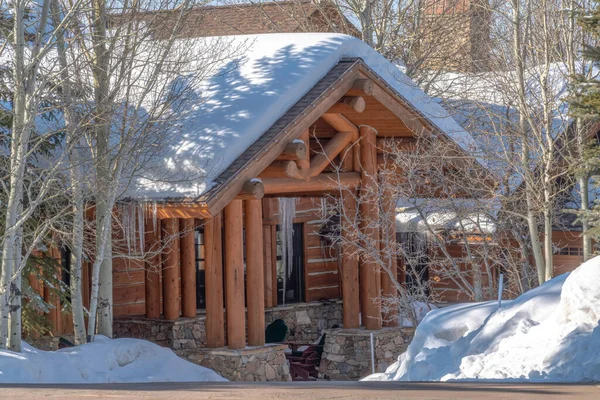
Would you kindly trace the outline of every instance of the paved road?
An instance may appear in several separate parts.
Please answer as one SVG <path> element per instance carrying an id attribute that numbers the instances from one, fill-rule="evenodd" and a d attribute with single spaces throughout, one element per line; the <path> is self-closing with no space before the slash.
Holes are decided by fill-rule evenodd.
<path id="1" fill-rule="evenodd" d="M 440 383 L 356 382 L 328 382 L 306 383 L 297 382 L 292 384 L 261 384 L 243 383 L 209 384 L 188 383 L 180 384 L 134 384 L 38 386 L 22 386 L 0 385 L 0 399 L 14 399 L 23 400 L 44 398 L 65 400 L 80 399 L 166 399 L 170 400 L 189 399 L 242 400 L 336 400 L 340 399 L 375 400 L 401 399 L 405 400 L 446 400 L 450 399 L 465 400 L 475 399 L 492 400 L 506 399 L 510 400 L 525 399 L 529 400 L 546 399 L 561 400 L 600 399 L 600 385 L 564 385 L 548 384 L 544 385 L 459 383 Z"/>

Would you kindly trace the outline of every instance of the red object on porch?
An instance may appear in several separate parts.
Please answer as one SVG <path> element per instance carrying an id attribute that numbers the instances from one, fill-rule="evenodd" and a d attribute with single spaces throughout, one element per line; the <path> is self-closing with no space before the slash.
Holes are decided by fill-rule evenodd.
<path id="1" fill-rule="evenodd" d="M 290 374 L 293 381 L 304 381 L 317 380 L 318 376 L 318 367 L 320 363 L 323 346 L 311 345 L 306 349 L 304 350 L 300 356 L 286 356 L 290 364 Z"/>

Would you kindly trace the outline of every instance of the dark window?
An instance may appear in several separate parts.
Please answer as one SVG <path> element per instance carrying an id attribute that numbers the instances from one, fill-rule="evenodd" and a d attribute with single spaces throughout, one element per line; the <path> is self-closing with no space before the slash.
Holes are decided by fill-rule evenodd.
<path id="1" fill-rule="evenodd" d="M 277 282 L 278 296 L 278 304 L 284 304 L 284 279 L 285 281 L 285 303 L 296 303 L 304 301 L 304 278 L 303 255 L 303 227 L 301 223 L 297 223 L 293 225 L 293 235 L 292 240 L 293 254 L 291 271 L 284 271 L 283 254 L 283 246 L 282 237 L 279 226 L 277 226 L 276 247 Z"/>
<path id="2" fill-rule="evenodd" d="M 558 254 L 560 255 L 579 256 L 583 256 L 583 248 L 569 247 L 564 247 L 559 249 Z"/>
<path id="3" fill-rule="evenodd" d="M 203 227 L 195 231 L 196 275 L 196 285 L 197 309 L 206 309 L 205 279 L 205 251 L 204 236 Z"/>
<path id="4" fill-rule="evenodd" d="M 426 282 L 429 278 L 428 271 L 427 234 L 419 232 L 401 232 L 397 234 L 397 240 L 400 244 L 402 248 L 402 252 L 401 256 L 403 259 L 406 271 L 406 283 L 409 288 L 418 286 L 419 283 Z"/>
<path id="5" fill-rule="evenodd" d="M 60 251 L 61 251 L 61 280 L 65 285 L 68 289 L 70 286 L 71 281 L 70 277 L 71 259 L 71 250 L 66 247 L 62 247 Z M 67 291 L 67 298 L 70 299 L 69 291 Z"/>

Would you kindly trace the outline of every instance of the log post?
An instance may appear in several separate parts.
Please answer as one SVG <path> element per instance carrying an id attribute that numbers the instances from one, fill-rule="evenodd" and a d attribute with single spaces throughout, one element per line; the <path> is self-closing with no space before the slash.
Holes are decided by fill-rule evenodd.
<path id="1" fill-rule="evenodd" d="M 236 197 L 237 200 L 255 199 L 259 199 L 263 198 L 264 194 L 264 187 L 262 181 L 259 179 L 253 179 L 244 183 L 240 192 Z"/>
<path id="2" fill-rule="evenodd" d="M 240 349 L 245 347 L 246 340 L 245 325 L 244 282 L 243 235 L 242 204 L 241 200 L 235 199 L 225 207 L 224 212 L 225 236 L 225 265 L 226 299 L 227 331 L 228 347 L 232 349 Z"/>
<path id="3" fill-rule="evenodd" d="M 359 315 L 360 311 L 359 302 L 359 279 L 358 252 L 356 246 L 351 245 L 356 239 L 355 225 L 356 217 L 356 199 L 353 193 L 347 190 L 342 193 L 342 201 L 343 209 L 341 225 L 342 225 L 343 246 L 342 261 L 342 287 L 343 309 L 343 322 L 344 328 L 350 329 L 359 327 Z"/>
<path id="4" fill-rule="evenodd" d="M 163 252 L 162 256 L 163 262 L 163 300 L 164 318 L 167 320 L 177 320 L 180 316 L 181 305 L 180 298 L 180 259 L 179 226 L 179 219 L 175 218 L 171 218 L 162 220 L 163 247 Z"/>
<path id="5" fill-rule="evenodd" d="M 272 302 L 274 308 L 278 305 L 278 296 L 277 277 L 276 256 L 277 250 L 276 241 L 277 229 L 276 231 L 277 225 L 270 225 L 271 231 L 271 244 L 272 242 L 271 251 L 271 257 L 273 261 L 273 267 L 271 271 L 272 277 L 271 279 L 273 283 L 272 298 Z"/>
<path id="6" fill-rule="evenodd" d="M 380 249 L 381 253 L 384 258 L 385 267 L 381 272 L 381 283 L 382 295 L 386 303 L 382 313 L 383 326 L 388 327 L 393 327 L 398 326 L 398 306 L 397 301 L 398 297 L 397 286 L 396 287 L 398 268 L 397 263 L 395 213 L 396 204 L 392 186 L 390 182 L 386 180 L 385 174 L 381 175 L 380 183 L 383 187 L 383 194 L 381 197 L 381 236 Z"/>
<path id="7" fill-rule="evenodd" d="M 271 229 L 271 225 L 266 225 L 263 227 L 264 267 L 264 277 L 265 299 L 265 307 L 273 307 L 273 292 L 274 288 L 273 277 L 272 271 L 274 267 L 274 262 L 271 251 L 272 250 Z"/>
<path id="8" fill-rule="evenodd" d="M 182 316 L 188 318 L 196 317 L 197 313 L 196 296 L 196 261 L 195 234 L 194 230 L 195 222 L 191 217 L 184 219 L 180 219 L 180 227 L 182 234 L 180 241 L 181 277 L 181 282 Z"/>
<path id="9" fill-rule="evenodd" d="M 360 207 L 361 219 L 361 229 L 367 242 L 363 246 L 379 248 L 378 207 L 377 185 L 376 180 L 377 173 L 376 134 L 375 130 L 367 126 L 360 126 L 361 139 L 360 144 L 361 167 L 362 166 Z M 362 254 L 360 261 L 360 285 L 362 309 L 362 318 L 364 326 L 369 330 L 378 330 L 382 328 L 381 307 L 381 282 L 379 266 L 374 258 L 375 256 L 367 251 Z"/>
<path id="10" fill-rule="evenodd" d="M 161 258 L 160 249 L 161 245 L 160 238 L 160 220 L 155 220 L 150 216 L 145 217 L 145 243 L 147 255 L 145 262 L 145 314 L 147 318 L 159 318 L 161 313 L 160 291 L 161 277 Z"/>
<path id="11" fill-rule="evenodd" d="M 225 346 L 223 300 L 223 263 L 222 240 L 222 216 L 219 214 L 206 222 L 204 228 L 205 257 L 206 305 L 206 345 L 210 348 L 217 348 Z"/>
<path id="12" fill-rule="evenodd" d="M 52 291 L 52 288 L 48 285 L 44 285 L 44 300 L 49 304 L 53 306 L 48 313 L 48 317 L 53 335 L 62 334 L 62 326 L 61 307 L 60 300 L 56 293 Z M 55 276 L 59 281 L 61 278 L 61 257 L 60 250 L 53 246 L 50 250 L 50 257 L 58 264 L 55 268 Z"/>
<path id="13" fill-rule="evenodd" d="M 264 293 L 264 254 L 262 220 L 262 209 L 261 200 L 244 200 L 245 211 L 246 247 L 247 300 L 248 336 L 248 345 L 253 346 L 263 346 L 265 343 L 265 298 L 259 294 Z"/>

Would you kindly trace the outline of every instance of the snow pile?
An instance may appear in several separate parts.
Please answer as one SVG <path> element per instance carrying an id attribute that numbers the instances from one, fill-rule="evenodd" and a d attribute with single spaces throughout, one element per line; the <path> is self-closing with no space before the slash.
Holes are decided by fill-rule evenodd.
<path id="1" fill-rule="evenodd" d="M 575 382 L 600 381 L 600 356 L 597 350 L 600 346 L 600 256 L 581 265 L 573 273 L 560 276 L 510 302 L 505 302 L 499 311 L 495 302 L 458 305 L 430 312 L 416 330 L 415 337 L 408 349 L 385 373 L 372 375 L 366 380 L 441 381 L 461 379 L 472 380 L 476 379 L 528 381 Z"/>
<path id="2" fill-rule="evenodd" d="M 38 350 L 24 343 L 22 353 L 0 350 L 0 383 L 31 383 L 42 384 L 91 383 L 175 382 L 184 382 L 227 381 L 221 376 L 209 369 L 193 364 L 178 357 L 169 349 L 163 348 L 150 342 L 136 339 L 117 339 L 111 340 L 105 337 L 97 336 L 95 342 L 51 352 Z"/>
<path id="3" fill-rule="evenodd" d="M 421 324 L 420 323 L 430 311 L 439 308 L 432 304 L 420 301 L 412 301 L 408 309 L 399 306 L 399 319 L 401 326 L 406 327 L 414 327 L 413 319 L 416 319 L 417 324 Z"/>

